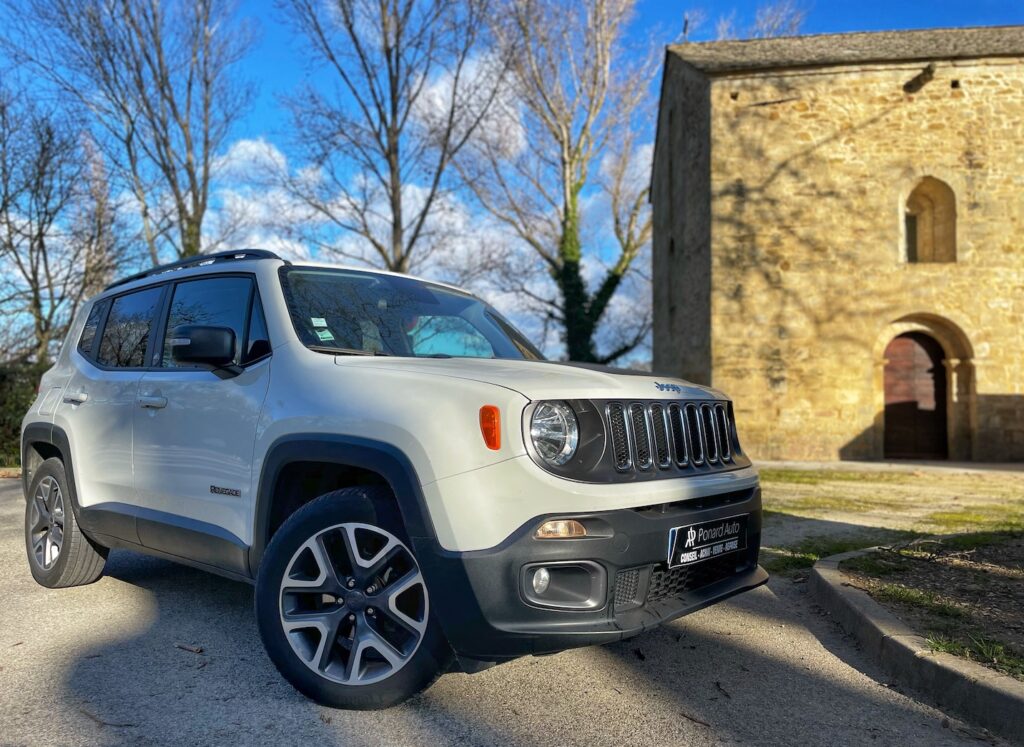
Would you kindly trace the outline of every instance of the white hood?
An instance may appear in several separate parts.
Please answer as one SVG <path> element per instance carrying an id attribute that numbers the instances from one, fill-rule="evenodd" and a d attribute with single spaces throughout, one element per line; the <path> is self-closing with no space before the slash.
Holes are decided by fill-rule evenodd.
<path id="1" fill-rule="evenodd" d="M 523 360 L 468 358 L 431 359 L 423 358 L 338 356 L 335 360 L 338 365 L 360 365 L 398 372 L 459 378 L 497 385 L 520 393 L 532 400 L 563 399 L 724 399 L 722 393 L 679 379 L 589 365 Z"/>

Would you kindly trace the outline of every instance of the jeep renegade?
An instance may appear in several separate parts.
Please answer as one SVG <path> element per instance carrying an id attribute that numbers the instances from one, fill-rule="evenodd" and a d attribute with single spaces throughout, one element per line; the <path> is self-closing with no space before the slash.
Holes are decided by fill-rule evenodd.
<path id="1" fill-rule="evenodd" d="M 203 255 L 117 281 L 84 305 L 23 424 L 22 451 L 26 546 L 31 574 L 51 589 L 91 583 L 101 576 L 110 547 L 140 551 L 255 584 L 257 627 L 270 658 L 290 684 L 319 703 L 346 708 L 380 708 L 396 704 L 427 687 L 445 670 L 475 672 L 495 662 L 623 639 L 765 583 L 768 574 L 758 565 L 762 504 L 756 472 L 739 446 L 731 403 L 721 393 L 680 380 L 545 360 L 535 347 L 493 308 L 460 289 L 400 275 L 312 264 L 294 265 L 262 250 Z"/>

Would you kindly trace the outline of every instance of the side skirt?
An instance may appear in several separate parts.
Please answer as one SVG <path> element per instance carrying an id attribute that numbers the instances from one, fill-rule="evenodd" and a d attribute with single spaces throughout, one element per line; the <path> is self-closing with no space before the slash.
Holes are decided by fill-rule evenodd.
<path id="1" fill-rule="evenodd" d="M 248 568 L 249 546 L 232 534 L 217 526 L 177 515 L 122 503 L 105 503 L 79 508 L 83 530 L 101 544 L 149 553 L 231 577 L 251 580 Z"/>

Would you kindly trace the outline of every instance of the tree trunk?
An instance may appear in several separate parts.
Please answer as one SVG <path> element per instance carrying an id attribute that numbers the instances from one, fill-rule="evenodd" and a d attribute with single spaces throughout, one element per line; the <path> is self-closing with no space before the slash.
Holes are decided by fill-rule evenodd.
<path id="1" fill-rule="evenodd" d="M 559 249 L 560 265 L 554 276 L 562 297 L 562 310 L 564 319 L 566 352 L 570 361 L 594 362 L 596 358 L 593 337 L 595 327 L 589 312 L 589 298 L 581 267 L 582 248 L 580 237 L 578 191 L 575 187 L 569 190 L 568 200 L 563 217 Z"/>

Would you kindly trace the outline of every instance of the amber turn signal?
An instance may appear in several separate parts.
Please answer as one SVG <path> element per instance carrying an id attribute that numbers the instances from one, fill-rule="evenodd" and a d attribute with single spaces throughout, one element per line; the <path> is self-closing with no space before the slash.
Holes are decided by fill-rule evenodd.
<path id="1" fill-rule="evenodd" d="M 538 539 L 550 539 L 573 538 L 583 537 L 587 536 L 586 528 L 577 520 L 568 519 L 570 520 L 552 520 L 544 522 L 536 531 L 534 536 Z"/>
<path id="2" fill-rule="evenodd" d="M 492 450 L 499 450 L 501 445 L 501 421 L 499 408 L 493 405 L 486 405 L 480 408 L 479 415 L 480 427 L 483 439 L 488 448 Z"/>

